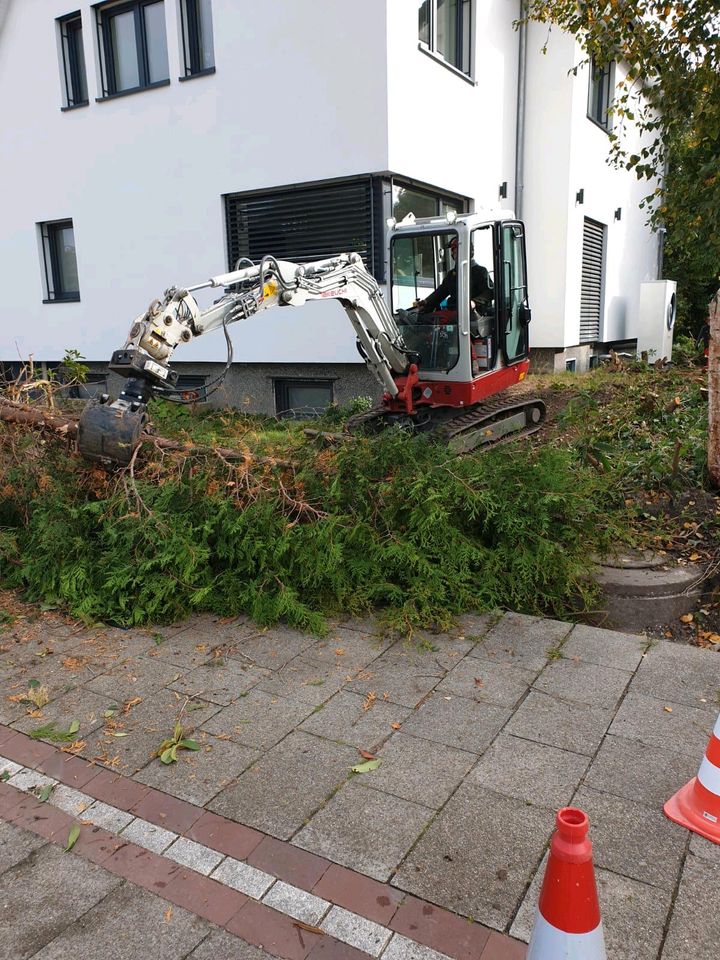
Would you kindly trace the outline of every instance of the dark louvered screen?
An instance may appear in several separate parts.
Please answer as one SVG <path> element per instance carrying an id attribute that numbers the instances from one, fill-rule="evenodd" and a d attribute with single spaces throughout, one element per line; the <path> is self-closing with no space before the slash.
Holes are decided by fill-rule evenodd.
<path id="1" fill-rule="evenodd" d="M 364 177 L 349 181 L 226 196 L 225 203 L 229 269 L 233 268 L 239 257 L 247 257 L 256 262 L 268 253 L 280 259 L 302 262 L 317 260 L 344 252 L 358 252 L 368 268 L 380 281 L 383 267 L 382 240 L 377 243 L 378 229 L 382 237 L 382 217 L 375 209 L 374 197 L 382 199 L 381 190 L 373 190 L 374 178 Z"/>
<path id="2" fill-rule="evenodd" d="M 596 342 L 599 338 L 602 302 L 603 281 L 604 243 L 605 226 L 595 221 L 585 218 L 584 224 L 581 290 L 580 331 L 580 343 Z"/>

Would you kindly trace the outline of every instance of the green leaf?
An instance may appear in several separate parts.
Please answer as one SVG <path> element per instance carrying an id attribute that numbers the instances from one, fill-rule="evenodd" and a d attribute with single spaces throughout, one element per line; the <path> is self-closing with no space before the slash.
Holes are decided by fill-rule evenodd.
<path id="1" fill-rule="evenodd" d="M 169 764 L 176 761 L 177 759 L 176 755 L 177 745 L 172 745 L 163 751 L 160 755 L 160 760 L 165 764 Z"/>
<path id="2" fill-rule="evenodd" d="M 179 741 L 183 735 L 183 729 L 179 720 L 175 726 L 173 736 L 175 742 Z"/>
<path id="3" fill-rule="evenodd" d="M 38 796 L 41 802 L 46 802 L 49 798 L 55 787 L 55 784 L 48 784 L 43 787 Z"/>
<path id="4" fill-rule="evenodd" d="M 176 746 L 195 751 L 200 750 L 200 745 L 196 741 L 183 739 Z"/>
<path id="5" fill-rule="evenodd" d="M 80 827 L 78 824 L 74 824 L 70 829 L 67 841 L 65 848 L 65 853 L 71 850 L 77 841 L 79 837 L 80 833 Z"/>
<path id="6" fill-rule="evenodd" d="M 28 683 L 28 688 L 31 689 L 36 689 L 40 687 L 40 681 L 39 681 L 35 679 L 31 679 Z"/>
<path id="7" fill-rule="evenodd" d="M 3 770 L 0 774 L 0 781 L 4 782 L 10 779 L 11 775 L 9 771 L 7 770 Z"/>
<path id="8" fill-rule="evenodd" d="M 115 738 L 123 738 L 128 736 L 128 733 L 124 732 L 117 732 L 111 731 L 111 735 Z"/>
<path id="9" fill-rule="evenodd" d="M 376 759 L 367 761 L 352 767 L 352 773 L 363 773 L 370 772 L 378 768 L 381 762 L 381 759 Z"/>
<path id="10" fill-rule="evenodd" d="M 67 732 L 69 734 L 73 734 L 77 733 L 80 727 L 80 722 L 75 720 L 71 722 L 70 726 Z"/>
<path id="11" fill-rule="evenodd" d="M 103 712 L 103 717 L 107 719 L 107 718 L 111 718 L 115 716 L 118 712 L 118 708 L 111 708 Z"/>

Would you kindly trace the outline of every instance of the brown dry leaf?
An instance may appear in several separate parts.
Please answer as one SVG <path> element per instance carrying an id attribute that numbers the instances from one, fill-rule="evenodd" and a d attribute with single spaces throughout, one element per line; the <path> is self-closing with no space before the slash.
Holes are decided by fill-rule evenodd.
<path id="1" fill-rule="evenodd" d="M 77 740 L 72 743 L 64 745 L 60 748 L 62 753 L 63 752 L 74 754 L 80 753 L 84 749 L 86 745 L 86 741 L 82 740 Z"/>
<path id="2" fill-rule="evenodd" d="M 71 670 L 75 670 L 79 669 L 89 662 L 89 658 L 84 656 L 77 657 L 71 656 L 67 656 L 61 661 L 64 668 Z"/>
<path id="3" fill-rule="evenodd" d="M 692 561 L 696 561 L 702 558 L 700 556 L 698 553 L 694 553 L 690 555 L 689 560 Z"/>
<path id="4" fill-rule="evenodd" d="M 143 701 L 141 697 L 136 697 L 132 699 L 125 702 L 122 708 L 122 714 L 128 714 L 132 708 L 134 706 Z"/>
<path id="5" fill-rule="evenodd" d="M 207 651 L 208 647 L 207 643 L 200 643 L 195 645 L 195 649 L 197 652 L 204 653 Z"/>
<path id="6" fill-rule="evenodd" d="M 375 755 L 365 750 L 359 749 L 358 751 L 361 757 L 367 760 L 372 760 L 376 759 Z"/>
<path id="7" fill-rule="evenodd" d="M 215 734 L 215 738 L 219 740 L 226 741 L 228 741 L 232 739 L 230 735 L 225 733 L 221 733 L 223 734 Z"/>
<path id="8" fill-rule="evenodd" d="M 671 713 L 673 712 L 673 708 L 668 706 L 665 706 L 664 709 L 665 712 Z"/>
<path id="9" fill-rule="evenodd" d="M 174 906 L 170 905 L 164 914 L 164 918 L 166 922 L 170 922 L 172 918 L 173 914 L 173 907 Z"/>
<path id="10" fill-rule="evenodd" d="M 337 656 L 341 656 L 344 655 L 345 651 L 344 647 L 338 646 L 340 647 L 336 647 L 334 651 Z"/>
<path id="11" fill-rule="evenodd" d="M 683 623 L 690 623 L 694 621 L 694 616 L 691 612 L 680 616 L 679 620 Z"/>
<path id="12" fill-rule="evenodd" d="M 667 638 L 671 639 L 673 638 L 673 634 L 672 631 L 668 631 L 670 630 L 666 631 L 665 630 L 664 636 Z"/>
<path id="13" fill-rule="evenodd" d="M 474 683 L 476 687 L 481 688 L 484 686 L 484 682 L 482 678 L 478 677 L 474 677 Z"/>
<path id="14" fill-rule="evenodd" d="M 368 711 L 373 705 L 377 699 L 376 695 L 374 691 L 369 691 L 366 695 L 365 700 L 363 704 L 363 711 Z"/>
<path id="15" fill-rule="evenodd" d="M 397 730 L 401 729 L 401 724 L 398 722 L 392 722 L 390 725 L 392 729 Z"/>
<path id="16" fill-rule="evenodd" d="M 317 927 L 304 922 L 296 920 L 297 921 L 293 921 L 293 926 L 300 929 L 320 936 L 324 935 L 324 931 Z"/>

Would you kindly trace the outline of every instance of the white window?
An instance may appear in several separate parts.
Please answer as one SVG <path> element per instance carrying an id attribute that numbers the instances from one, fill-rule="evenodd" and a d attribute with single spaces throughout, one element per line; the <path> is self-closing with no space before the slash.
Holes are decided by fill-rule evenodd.
<path id="1" fill-rule="evenodd" d="M 469 76 L 471 72 L 471 56 L 472 0 L 422 0 L 419 7 L 419 40 L 421 44 L 461 72 Z"/>

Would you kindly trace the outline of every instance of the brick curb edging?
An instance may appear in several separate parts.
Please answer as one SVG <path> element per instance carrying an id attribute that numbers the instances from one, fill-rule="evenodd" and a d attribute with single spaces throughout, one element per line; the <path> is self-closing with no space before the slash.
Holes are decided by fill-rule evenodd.
<path id="1" fill-rule="evenodd" d="M 456 960 L 522 960 L 525 956 L 525 944 L 414 896 L 263 833 L 60 750 L 0 724 L 0 752 L 3 756 L 133 815 L 263 871 Z M 189 911 L 286 960 L 368 960 L 365 953 L 324 933 L 313 933 L 287 915 L 172 860 L 134 844 L 98 826 L 90 826 L 78 837 L 73 852 Z M 64 846 L 75 817 L 0 782 L 0 818 Z"/>

